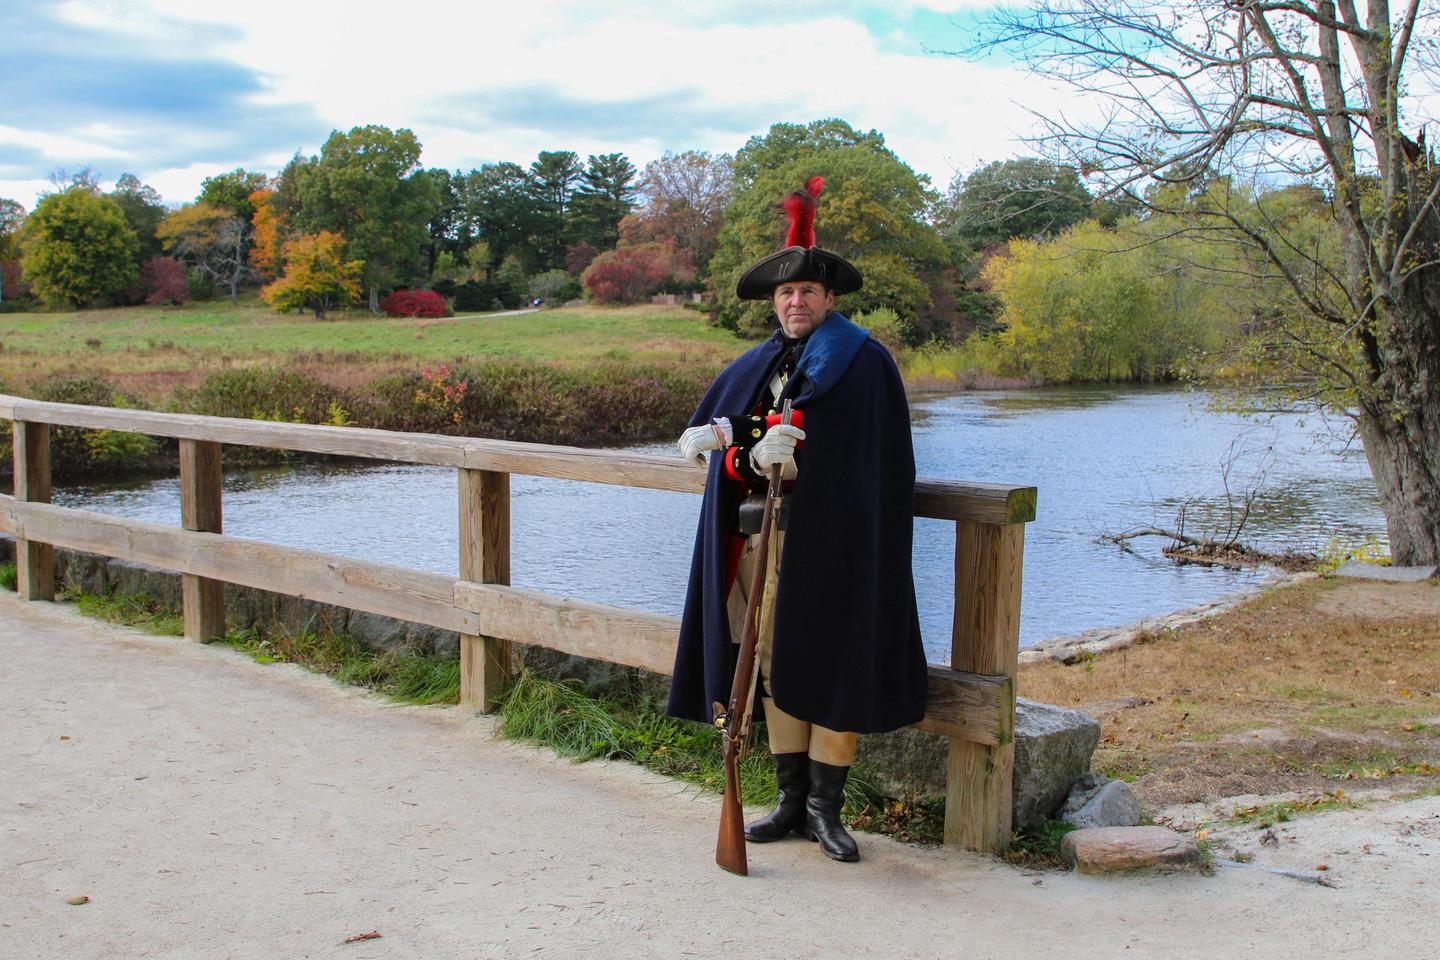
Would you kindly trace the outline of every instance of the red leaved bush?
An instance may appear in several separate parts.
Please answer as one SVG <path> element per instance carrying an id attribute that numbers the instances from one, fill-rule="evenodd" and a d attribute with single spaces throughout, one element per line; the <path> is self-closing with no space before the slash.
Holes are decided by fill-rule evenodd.
<path id="1" fill-rule="evenodd" d="M 389 317 L 444 317 L 446 313 L 446 305 L 443 296 L 434 291 L 401 289 L 395 291 L 381 301 L 380 307 Z"/>
<path id="2" fill-rule="evenodd" d="M 166 304 L 179 305 L 187 302 L 189 294 L 185 269 L 181 262 L 171 257 L 157 256 L 145 262 L 140 269 L 140 281 L 145 294 L 145 304 Z"/>
<path id="3" fill-rule="evenodd" d="M 596 257 L 585 270 L 581 279 L 592 300 L 598 303 L 637 303 L 671 276 L 673 253 L 657 243 L 646 243 L 605 252 Z"/>

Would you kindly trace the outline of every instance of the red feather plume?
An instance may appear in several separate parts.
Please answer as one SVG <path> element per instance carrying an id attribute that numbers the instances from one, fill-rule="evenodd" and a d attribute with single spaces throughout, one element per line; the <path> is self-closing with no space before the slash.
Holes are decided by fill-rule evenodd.
<path id="1" fill-rule="evenodd" d="M 824 181 L 822 177 L 816 176 L 807 180 L 804 190 L 796 190 L 786 197 L 782 204 L 787 215 L 788 223 L 785 246 L 800 246 L 808 249 L 815 245 L 814 222 L 818 197 L 823 189 Z"/>

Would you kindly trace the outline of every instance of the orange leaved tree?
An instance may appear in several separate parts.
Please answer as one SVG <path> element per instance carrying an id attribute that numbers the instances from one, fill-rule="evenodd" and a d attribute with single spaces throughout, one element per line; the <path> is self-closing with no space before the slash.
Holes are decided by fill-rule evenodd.
<path id="1" fill-rule="evenodd" d="M 344 260 L 345 240 L 340 234 L 322 231 L 315 234 L 302 235 L 285 243 L 282 250 L 285 267 L 284 276 L 262 289 L 262 297 L 277 311 L 304 308 L 312 309 L 317 319 L 323 319 L 331 306 L 343 306 L 358 298 L 361 291 L 360 279 L 364 264 L 362 260 Z"/>

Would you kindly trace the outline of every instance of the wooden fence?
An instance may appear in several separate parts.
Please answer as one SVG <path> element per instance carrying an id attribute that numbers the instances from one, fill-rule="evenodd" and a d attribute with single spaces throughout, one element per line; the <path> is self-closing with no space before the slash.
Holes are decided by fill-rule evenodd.
<path id="1" fill-rule="evenodd" d="M 491 711 L 512 674 L 512 641 L 668 674 L 672 667 L 679 619 L 510 587 L 510 477 L 512 473 L 695 493 L 703 490 L 704 472 L 678 458 L 435 435 L 208 417 L 41 402 L 0 394 L 0 418 L 14 421 L 14 496 L 0 496 L 0 531 L 16 537 L 17 591 L 25 599 L 54 599 L 53 547 L 60 546 L 181 572 L 185 637 L 203 642 L 225 631 L 223 584 L 232 583 L 454 630 L 461 634 L 461 702 Z M 918 728 L 950 737 L 944 841 L 987 853 L 1003 850 L 1010 841 L 1014 711 L 1024 525 L 1035 517 L 1035 489 L 921 479 L 916 484 L 916 516 L 955 521 L 955 603 L 951 666 L 930 665 L 928 710 Z M 458 470 L 459 578 L 227 536 L 222 533 L 221 472 L 222 443 L 450 467 Z M 53 425 L 143 433 L 180 440 L 181 528 L 51 505 L 49 429 Z"/>

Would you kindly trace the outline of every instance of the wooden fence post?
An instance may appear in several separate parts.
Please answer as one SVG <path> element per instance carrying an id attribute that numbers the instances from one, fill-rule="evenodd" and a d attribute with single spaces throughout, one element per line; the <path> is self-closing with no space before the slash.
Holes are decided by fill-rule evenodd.
<path id="1" fill-rule="evenodd" d="M 460 576 L 462 580 L 503 585 L 510 584 L 510 473 L 459 468 L 460 531 Z M 510 642 L 499 638 L 461 634 L 460 638 L 461 676 L 460 703 L 477 707 L 482 712 L 493 712 L 512 677 Z"/>
<path id="2" fill-rule="evenodd" d="M 50 444 L 50 429 L 48 424 L 15 420 L 13 424 L 14 496 L 17 501 L 50 503 L 52 495 Z M 53 600 L 55 593 L 54 561 L 53 546 L 48 543 L 39 543 L 17 536 L 15 546 L 17 595 L 26 600 Z"/>
<path id="3" fill-rule="evenodd" d="M 955 600 L 951 667 L 956 670 L 1011 678 L 1008 718 L 1002 718 L 1002 728 L 1014 731 L 1013 682 L 1017 672 L 1019 620 L 1024 534 L 1024 523 L 996 524 L 957 520 Z M 948 757 L 944 842 L 987 853 L 1000 853 L 1009 845 L 1012 829 L 1013 733 L 1000 745 L 988 746 L 952 737 Z"/>
<path id="4" fill-rule="evenodd" d="M 187 530 L 215 533 L 222 533 L 222 486 L 221 445 L 217 442 L 181 439 L 179 443 L 182 526 Z M 182 603 L 185 638 L 199 642 L 205 642 L 226 633 L 224 582 L 189 574 L 182 574 Z"/>

